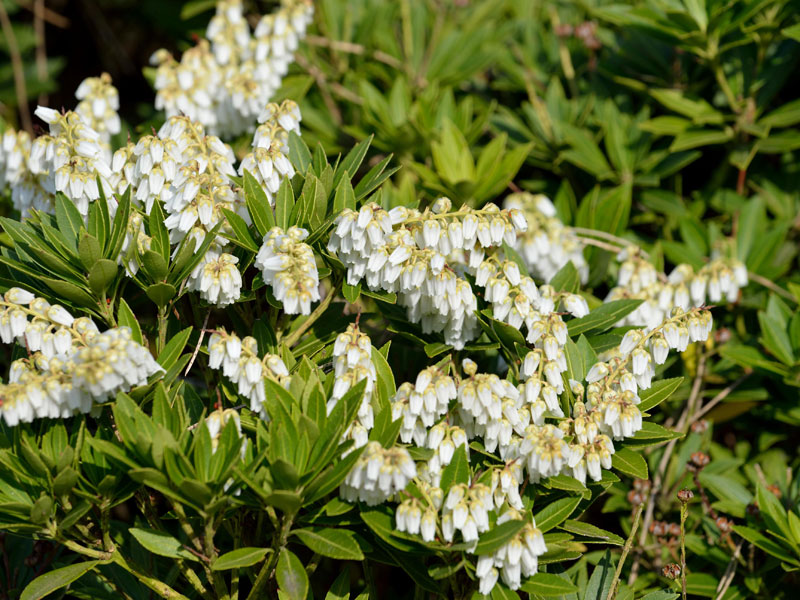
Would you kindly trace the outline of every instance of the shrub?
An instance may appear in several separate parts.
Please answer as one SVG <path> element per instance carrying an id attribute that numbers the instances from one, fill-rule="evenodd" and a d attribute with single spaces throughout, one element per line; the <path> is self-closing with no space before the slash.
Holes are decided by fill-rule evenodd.
<path id="1" fill-rule="evenodd" d="M 203 38 L 178 57 L 159 49 L 145 71 L 155 90 L 155 114 L 124 140 L 119 94 L 107 73 L 82 82 L 74 111 L 35 108 L 46 134 L 6 126 L 0 145 L 0 175 L 8 214 L 0 219 L 0 341 L 9 346 L 7 383 L 0 384 L 0 575 L 5 597 L 40 598 L 59 590 L 74 598 L 200 598 L 415 597 L 569 598 L 790 597 L 800 559 L 796 449 L 800 282 L 796 270 L 797 100 L 787 82 L 799 55 L 797 18 L 788 2 L 598 4 L 359 2 L 287 0 L 265 17 L 246 15 L 241 1 L 221 0 Z M 22 115 L 26 114 L 24 57 L 8 43 Z M 213 5 L 194 1 L 183 10 L 194 17 Z"/>

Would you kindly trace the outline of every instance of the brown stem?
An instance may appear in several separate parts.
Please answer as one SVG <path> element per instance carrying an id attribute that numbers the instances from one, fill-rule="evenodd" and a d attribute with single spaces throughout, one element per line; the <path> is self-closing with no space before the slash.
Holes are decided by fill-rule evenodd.
<path id="1" fill-rule="evenodd" d="M 0 2 L 0 22 L 8 47 L 11 60 L 19 114 L 22 126 L 29 134 L 33 135 L 33 127 L 27 97 L 23 63 L 17 42 L 8 13 L 3 2 Z"/>

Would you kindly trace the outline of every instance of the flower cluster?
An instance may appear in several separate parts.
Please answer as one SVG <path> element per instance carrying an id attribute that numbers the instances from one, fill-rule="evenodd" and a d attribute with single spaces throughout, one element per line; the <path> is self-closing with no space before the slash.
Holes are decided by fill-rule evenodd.
<path id="1" fill-rule="evenodd" d="M 340 487 L 340 494 L 344 499 L 352 502 L 361 501 L 369 505 L 376 505 L 384 502 L 405 488 L 410 480 L 417 476 L 416 465 L 406 449 L 398 446 L 387 449 L 382 447 L 380 443 L 373 441 L 367 444 L 364 450 Z"/>
<path id="2" fill-rule="evenodd" d="M 621 251 L 616 257 L 620 263 L 616 286 L 609 291 L 606 301 L 625 299 L 642 299 L 642 304 L 620 321 L 619 325 L 631 325 L 652 328 L 657 326 L 668 317 L 674 307 L 684 311 L 710 303 L 736 302 L 741 288 L 748 284 L 748 275 L 746 267 L 741 261 L 727 258 L 717 253 L 712 260 L 696 271 L 690 264 L 678 264 L 668 276 L 657 270 L 638 247 L 632 246 Z"/>
<path id="3" fill-rule="evenodd" d="M 312 248 L 302 241 L 308 237 L 308 230 L 293 226 L 285 232 L 280 227 L 274 227 L 265 234 L 262 245 L 255 259 L 255 264 L 261 271 L 264 281 L 271 286 L 275 298 L 283 304 L 284 311 L 288 314 L 311 314 L 311 303 L 319 300 L 319 276 Z"/>
<path id="4" fill-rule="evenodd" d="M 269 418 L 265 407 L 266 394 L 264 379 L 269 378 L 288 389 L 290 382 L 289 372 L 283 360 L 277 355 L 266 353 L 263 357 L 259 357 L 257 340 L 249 336 L 242 339 L 223 330 L 219 330 L 211 335 L 208 343 L 209 367 L 213 369 L 222 369 L 223 374 L 237 386 L 237 393 L 250 399 L 250 409 L 265 419 Z"/>
<path id="5" fill-rule="evenodd" d="M 525 523 L 520 532 L 491 554 L 481 556 L 477 561 L 476 574 L 479 579 L 479 592 L 488 596 L 500 576 L 505 584 L 512 590 L 520 589 L 521 583 L 521 577 L 529 577 L 535 575 L 538 571 L 538 557 L 547 552 L 542 532 L 536 528 L 535 523 Z M 498 525 L 511 520 L 523 520 L 525 515 L 514 509 L 508 509 L 496 519 Z"/>
<path id="6" fill-rule="evenodd" d="M 239 258 L 227 253 L 222 253 L 215 250 L 209 250 L 190 275 L 188 289 L 200 292 L 202 298 L 208 302 L 218 307 L 223 307 L 233 303 L 239 298 L 242 285 L 242 279 L 241 274 L 236 266 Z"/>
<path id="7" fill-rule="evenodd" d="M 447 411 L 450 401 L 456 397 L 456 387 L 452 378 L 444 373 L 438 367 L 429 367 L 418 374 L 414 384 L 406 382 L 401 384 L 392 400 L 392 420 L 403 419 L 400 435 L 400 439 L 405 443 L 413 441 L 419 446 L 423 446 L 429 438 L 428 431 Z"/>
<path id="8" fill-rule="evenodd" d="M 519 235 L 516 243 L 511 245 L 524 260 L 528 270 L 533 276 L 548 282 L 568 262 L 572 262 L 578 272 L 583 283 L 588 279 L 589 269 L 583 255 L 583 246 L 575 234 L 558 219 L 555 207 L 550 199 L 540 194 L 516 193 L 508 196 L 503 204 L 506 209 L 514 208 L 523 212 L 528 223 L 528 230 Z"/>
<path id="9" fill-rule="evenodd" d="M 234 136 L 253 128 L 255 119 L 278 88 L 292 61 L 292 57 L 312 18 L 313 6 L 310 0 L 283 0 L 277 12 L 261 17 L 252 34 L 244 14 L 242 0 L 225 0 L 218 2 L 216 14 L 211 20 L 206 31 L 206 39 L 201 39 L 196 46 L 186 51 L 178 62 L 167 50 L 157 50 L 150 60 L 155 68 L 156 108 L 166 110 L 167 117 L 182 114 L 203 125 L 212 133 Z"/>
<path id="10" fill-rule="evenodd" d="M 79 102 L 75 109 L 76 113 L 80 115 L 88 126 L 98 133 L 105 144 L 109 145 L 111 136 L 120 132 L 121 126 L 120 118 L 118 114 L 119 106 L 119 95 L 117 90 L 112 84 L 111 76 L 107 73 L 103 73 L 100 77 L 92 77 L 84 79 L 77 89 L 75 95 Z"/>
<path id="11" fill-rule="evenodd" d="M 333 359 L 335 379 L 331 396 L 327 403 L 328 416 L 340 399 L 354 386 L 362 380 L 366 380 L 363 394 L 356 418 L 344 435 L 345 439 L 354 439 L 354 449 L 364 446 L 368 440 L 368 434 L 374 424 L 374 413 L 371 401 L 377 378 L 376 370 L 372 360 L 373 349 L 369 336 L 361 332 L 356 324 L 350 324 L 345 331 L 337 336 L 333 351 Z"/>
<path id="12" fill-rule="evenodd" d="M 10 288 L 0 303 L 0 338 L 5 343 L 17 342 L 26 345 L 31 355 L 12 363 L 8 384 L 0 384 L 0 414 L 9 426 L 43 417 L 58 418 L 91 411 L 96 403 L 106 401 L 117 393 L 145 384 L 150 376 L 162 370 L 147 349 L 131 339 L 131 332 L 127 327 L 113 328 L 101 333 L 93 322 L 85 317 L 75 318 L 60 305 L 50 305 L 47 301 L 19 288 Z"/>
<path id="13" fill-rule="evenodd" d="M 525 230 L 527 226 L 524 216 L 516 209 L 501 210 L 492 203 L 480 210 L 464 209 L 452 212 L 449 199 L 440 198 L 425 212 L 399 207 L 387 212 L 375 203 L 366 204 L 358 211 L 346 209 L 337 217 L 328 245 L 329 250 L 336 253 L 347 268 L 347 282 L 354 286 L 365 278 L 368 287 L 397 293 L 399 304 L 407 308 L 409 321 L 421 324 L 424 332 L 442 332 L 447 343 L 459 349 L 478 334 L 478 325 L 474 313 L 477 308 L 477 300 L 468 281 L 459 275 L 469 267 L 475 269 L 483 260 L 487 248 L 515 242 L 517 232 Z"/>
<path id="14" fill-rule="evenodd" d="M 20 202 L 16 207 L 22 212 L 27 213 L 32 205 L 39 204 L 52 211 L 52 196 L 58 192 L 62 192 L 73 201 L 81 214 L 87 216 L 90 203 L 98 199 L 102 193 L 110 197 L 112 173 L 110 165 L 110 151 L 99 133 L 89 126 L 80 114 L 70 111 L 63 114 L 53 109 L 39 106 L 34 113 L 49 125 L 49 134 L 40 136 L 33 140 L 27 157 L 26 166 L 43 191 L 50 196 L 50 201 L 25 197 L 19 197 Z M 114 202 L 110 202 L 113 211 Z"/>
<path id="15" fill-rule="evenodd" d="M 281 104 L 269 103 L 258 119 L 260 124 L 253 137 L 252 150 L 242 159 L 238 173 L 243 176 L 245 171 L 250 172 L 262 187 L 271 205 L 275 204 L 274 198 L 284 177 L 290 178 L 296 173 L 288 157 L 288 137 L 290 132 L 300 133 L 299 125 L 301 117 L 297 104 L 290 100 L 284 100 Z"/>

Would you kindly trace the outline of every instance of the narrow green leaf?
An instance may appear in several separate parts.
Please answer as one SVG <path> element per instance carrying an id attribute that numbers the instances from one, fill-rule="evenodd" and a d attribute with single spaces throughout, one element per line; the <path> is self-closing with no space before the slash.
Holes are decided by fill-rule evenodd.
<path id="1" fill-rule="evenodd" d="M 19 600 L 39 600 L 56 591 L 67 586 L 87 573 L 104 561 L 84 561 L 49 571 L 38 577 L 29 583 L 22 592 Z"/>
<path id="2" fill-rule="evenodd" d="M 269 548 L 242 547 L 219 556 L 216 560 L 212 562 L 210 567 L 212 571 L 220 571 L 229 570 L 247 567 L 260 563 L 273 549 Z"/>
<path id="3" fill-rule="evenodd" d="M 338 560 L 363 560 L 364 556 L 352 531 L 341 529 L 312 527 L 308 528 L 293 530 L 292 534 L 299 538 L 308 548 L 317 553 Z"/>
<path id="4" fill-rule="evenodd" d="M 647 463 L 641 455 L 627 448 L 619 448 L 612 456 L 612 467 L 617 470 L 622 472 L 635 478 L 644 479 L 648 479 L 648 470 Z"/>

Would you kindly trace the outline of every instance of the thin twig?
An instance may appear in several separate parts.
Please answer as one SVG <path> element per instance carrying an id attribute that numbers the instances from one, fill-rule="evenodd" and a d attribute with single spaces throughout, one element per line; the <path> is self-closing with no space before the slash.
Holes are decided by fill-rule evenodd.
<path id="1" fill-rule="evenodd" d="M 751 371 L 744 374 L 739 378 L 721 391 L 715 396 L 693 416 L 690 422 L 690 425 L 700 420 L 712 409 L 747 379 L 754 373 Z"/>
<path id="2" fill-rule="evenodd" d="M 626 541 L 612 581 L 607 600 L 612 600 L 616 595 L 623 566 L 628 554 L 630 551 L 633 544 L 633 539 L 637 530 L 644 505 L 640 503 L 635 514 L 631 530 Z"/>
<path id="3" fill-rule="evenodd" d="M 742 538 L 735 548 L 734 553 L 729 563 L 723 576 L 720 580 L 715 596 L 716 600 L 721 600 L 724 596 L 732 582 L 735 575 L 741 550 L 744 541 Z"/>
<path id="4" fill-rule="evenodd" d="M 194 363 L 198 353 L 203 341 L 207 329 L 206 329 L 210 315 L 210 309 L 206 315 L 201 330 L 197 345 L 195 349 L 184 373 L 184 376 L 188 375 L 189 372 Z"/>
<path id="5" fill-rule="evenodd" d="M 44 0 L 35 0 L 33 13 L 34 15 L 34 28 L 36 40 L 36 61 L 37 77 L 42 84 L 46 81 L 48 76 L 47 67 L 46 41 L 44 20 L 45 4 Z M 43 90 L 38 97 L 38 105 L 48 105 L 48 95 Z"/>
<path id="6" fill-rule="evenodd" d="M 687 596 L 686 571 L 685 535 L 685 524 L 688 513 L 688 502 L 682 501 L 681 505 L 680 520 L 680 536 L 681 554 L 680 556 L 682 599 L 686 600 Z"/>
<path id="7" fill-rule="evenodd" d="M 339 51 L 362 56 L 366 55 L 378 61 L 401 70 L 404 66 L 403 62 L 384 52 L 380 51 L 369 52 L 365 47 L 359 44 L 340 40 L 334 40 L 319 36 L 306 36 L 305 43 L 314 46 L 326 47 L 332 50 Z"/>
<path id="8" fill-rule="evenodd" d="M 764 277 L 752 272 L 748 271 L 748 275 L 749 279 L 759 284 L 792 301 L 797 304 L 799 304 L 798 300 L 795 296 Z"/>
<path id="9" fill-rule="evenodd" d="M 640 549 L 635 558 L 628 581 L 629 586 L 635 581 L 639 569 L 641 558 L 641 548 L 645 546 L 647 533 L 654 514 L 655 505 L 662 492 L 662 486 L 669 463 L 677 443 L 677 439 L 673 439 L 668 443 L 660 460 L 647 502 L 642 530 L 638 543 Z M 690 424 L 689 420 L 693 404 L 700 393 L 700 386 L 705 370 L 705 354 L 701 356 L 689 400 L 686 405 L 677 424 L 676 428 L 681 431 Z"/>
<path id="10" fill-rule="evenodd" d="M 27 92 L 25 83 L 24 68 L 18 45 L 8 13 L 3 2 L 0 2 L 0 21 L 2 28 L 8 47 L 11 60 L 19 114 L 22 126 L 29 134 L 33 135 L 33 129 L 31 117 L 27 99 Z"/>
<path id="11" fill-rule="evenodd" d="M 303 55 L 297 54 L 295 58 L 297 64 L 308 72 L 312 76 L 320 90 L 323 100 L 335 123 L 340 126 L 343 122 L 343 118 L 341 112 L 332 96 L 324 73 L 317 67 L 306 59 Z"/>
<path id="12" fill-rule="evenodd" d="M 285 344 L 290 348 L 299 341 L 301 337 L 325 311 L 331 303 L 338 290 L 338 287 L 330 290 L 328 294 L 302 324 L 293 332 L 288 335 L 284 340 Z"/>
<path id="13" fill-rule="evenodd" d="M 578 227 L 569 227 L 572 231 L 579 235 L 597 237 L 621 245 L 623 249 L 629 246 L 636 246 L 639 251 L 646 259 L 649 254 L 645 251 L 636 243 L 606 232 L 589 228 Z"/>
<path id="14" fill-rule="evenodd" d="M 594 246 L 608 251 L 614 253 L 618 253 L 623 250 L 621 248 L 592 238 L 581 236 L 577 236 L 578 240 L 584 244 Z"/>
<path id="15" fill-rule="evenodd" d="M 45 21 L 56 27 L 63 29 L 69 28 L 70 24 L 70 20 L 66 17 L 55 12 L 47 7 L 43 6 L 43 11 L 42 16 Z M 16 4 L 25 9 L 31 11 L 35 10 L 32 0 L 13 0 Z"/>

